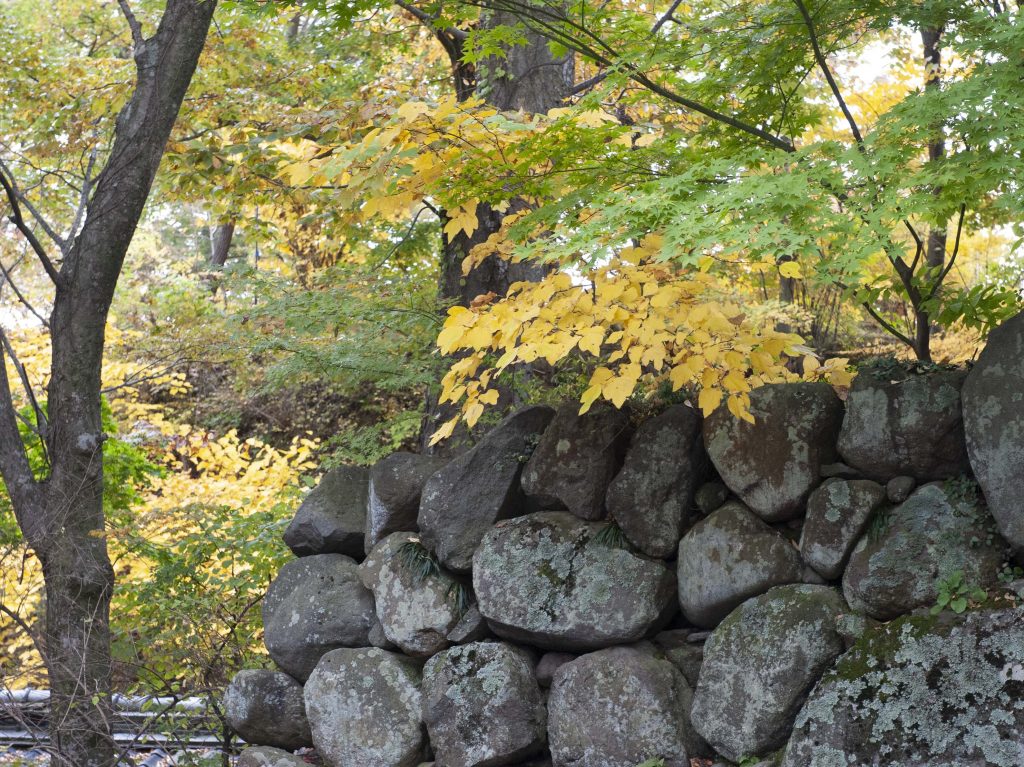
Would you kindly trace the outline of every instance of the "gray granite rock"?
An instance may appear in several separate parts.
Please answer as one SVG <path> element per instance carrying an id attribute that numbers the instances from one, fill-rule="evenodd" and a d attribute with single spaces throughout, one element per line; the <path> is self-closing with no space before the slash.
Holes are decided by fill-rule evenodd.
<path id="1" fill-rule="evenodd" d="M 335 650 L 325 655 L 310 676 L 304 688 L 306 709 L 316 750 L 331 767 L 413 767 L 424 760 L 425 743 L 421 714 L 422 700 L 420 691 L 421 673 L 416 662 L 403 656 L 376 648 Z"/>
<path id="2" fill-rule="evenodd" d="M 238 672 L 226 690 L 224 698 L 225 715 L 229 725 L 247 743 L 290 750 L 312 745 L 311 734 L 304 707 L 302 685 L 290 676 L 282 672 L 265 669 L 251 669 Z"/>
<path id="3" fill-rule="evenodd" d="M 594 539 L 605 525 L 581 520 L 566 512 L 543 512 L 500 522 L 485 536 L 474 558 L 473 584 L 480 611 L 497 635 L 550 650 L 578 651 L 637 641 L 669 619 L 674 611 L 675 577 L 662 562 L 637 555 L 627 547 L 606 544 Z"/>
<path id="4" fill-rule="evenodd" d="M 786 742 L 794 720 L 808 693 L 819 677 L 845 649 L 843 639 L 836 630 L 836 619 L 848 609 L 839 594 L 829 587 L 799 584 L 780 586 L 743 603 L 722 622 L 704 645 L 704 660 L 694 698 L 691 719 L 694 727 L 717 752 L 733 761 L 766 755 Z"/>
<path id="5" fill-rule="evenodd" d="M 831 479 L 812 492 L 807 503 L 807 511 L 800 541 L 800 550 L 803 560 L 824 578 L 831 580 L 839 578 L 852 550 L 867 527 L 875 511 L 886 499 L 886 491 L 881 485 L 869 480 L 853 480 Z"/>
<path id="6" fill-rule="evenodd" d="M 750 393 L 750 411 L 755 420 L 751 423 L 735 417 L 723 405 L 704 421 L 704 439 L 708 454 L 726 485 L 755 513 L 768 522 L 789 520 L 801 516 L 807 496 L 819 482 L 822 465 L 834 462 L 836 458 L 835 444 L 843 416 L 843 404 L 829 385 L 822 383 L 793 383 L 761 386 Z"/>
<path id="7" fill-rule="evenodd" d="M 262 605 L 265 644 L 272 659 L 286 672 L 301 681 L 306 679 L 324 653 L 339 647 L 357 647 L 369 645 L 371 630 L 378 625 L 372 594 L 361 583 L 356 562 L 342 554 L 321 554 L 290 561 L 283 566 L 269 588 Z"/>
<path id="8" fill-rule="evenodd" d="M 797 548 L 739 502 L 730 502 L 693 527 L 680 542 L 677 567 L 680 605 L 686 618 L 697 626 L 712 628 L 740 603 L 777 585 L 802 581 L 803 567 Z"/>
<path id="9" fill-rule="evenodd" d="M 306 496 L 284 534 L 285 542 L 297 557 L 328 553 L 340 553 L 359 559 L 364 553 L 363 539 L 367 505 L 368 471 L 364 467 L 341 466 L 326 473 L 315 488 Z"/>
<path id="10" fill-rule="evenodd" d="M 997 531 L 994 521 L 970 484 L 960 483 L 930 483 L 919 488 L 903 503 L 880 515 L 854 549 L 843 575 L 843 593 L 852 608 L 881 620 L 888 620 L 919 607 L 935 604 L 939 581 L 961 571 L 965 584 L 984 587 L 993 583 L 1006 552 L 1006 544 Z"/>
<path id="11" fill-rule="evenodd" d="M 817 684 L 798 716 L 782 762 L 783 767 L 833 767 L 837 765 L 885 765 L 889 767 L 1019 767 L 1022 763 L 1021 733 L 1024 729 L 1024 611 L 1017 609 L 971 612 L 958 619 L 947 611 L 938 617 L 906 617 L 877 628 L 842 656 Z"/>
<path id="12" fill-rule="evenodd" d="M 847 396 L 846 413 L 838 442 L 838 449 L 844 460 L 867 477 L 883 483 L 896 476 L 909 475 L 920 481 L 942 480 L 969 471 L 965 442 L 960 397 L 966 372 L 959 370 L 940 370 L 924 374 L 909 372 L 902 366 L 891 361 L 883 361 L 872 365 L 862 366 Z"/>
<path id="13" fill-rule="evenodd" d="M 1020 313 L 990 334 L 985 348 L 968 376 L 963 388 L 963 412 L 967 446 L 972 467 L 991 510 L 1004 536 L 1018 552 L 1024 551 L 1024 505 L 1021 501 L 1021 485 L 1024 474 L 1024 313 Z"/>
<path id="14" fill-rule="evenodd" d="M 452 648 L 432 657 L 424 667 L 422 689 L 424 718 L 437 763 L 446 767 L 494 767 L 516 764 L 542 751 L 546 742 L 546 711 L 533 670 L 533 658 L 524 650 L 502 642 L 477 642 Z"/>
<path id="15" fill-rule="evenodd" d="M 674 555 L 680 538 L 697 517 L 694 496 L 705 475 L 707 462 L 701 435 L 702 416 L 690 406 L 676 405 L 643 422 L 634 433 L 622 467 L 608 488 L 606 499 L 607 510 L 631 543 L 650 557 L 668 558 Z"/>
<path id="16" fill-rule="evenodd" d="M 423 488 L 418 515 L 418 525 L 423 543 L 436 554 L 441 563 L 454 573 L 469 572 L 474 552 L 483 537 L 496 521 L 520 515 L 529 510 L 519 484 L 522 470 L 555 413 L 542 405 L 523 409 L 509 416 L 480 440 L 474 447 L 457 457 L 430 477 Z"/>
<path id="17" fill-rule="evenodd" d="M 591 520 L 601 519 L 605 512 L 605 494 L 610 483 L 618 470 L 631 433 L 630 421 L 625 412 L 605 406 L 596 406 L 585 415 L 578 415 L 578 403 L 568 403 L 560 407 L 526 466 L 522 478 L 522 487 L 539 509 L 566 509 L 582 519 Z"/>
<path id="18" fill-rule="evenodd" d="M 417 519 L 422 491 L 428 479 L 447 464 L 447 459 L 424 455 L 402 452 L 396 452 L 379 461 L 370 469 L 365 522 L 364 550 L 368 553 L 382 539 L 394 532 L 414 532 L 418 530 Z"/>

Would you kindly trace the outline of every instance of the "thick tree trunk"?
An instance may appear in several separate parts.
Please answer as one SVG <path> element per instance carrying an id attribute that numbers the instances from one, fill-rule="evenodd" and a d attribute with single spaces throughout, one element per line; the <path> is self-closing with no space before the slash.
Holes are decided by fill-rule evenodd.
<path id="1" fill-rule="evenodd" d="M 112 767 L 117 760 L 110 729 L 110 647 L 109 608 L 114 579 L 104 536 L 101 398 L 101 370 L 107 317 L 122 265 L 142 212 L 172 128 L 201 53 L 216 4 L 215 0 L 169 0 L 155 35 L 145 40 L 137 20 L 125 9 L 133 36 L 137 81 L 132 97 L 117 117 L 109 159 L 96 180 L 83 225 L 53 279 L 56 290 L 50 322 L 52 353 L 48 400 L 49 422 L 45 433 L 50 477 L 38 483 L 33 479 L 18 434 L 9 382 L 0 371 L 0 468 L 26 541 L 42 562 L 46 594 L 46 624 L 43 647 L 51 691 L 50 731 L 55 767 Z"/>

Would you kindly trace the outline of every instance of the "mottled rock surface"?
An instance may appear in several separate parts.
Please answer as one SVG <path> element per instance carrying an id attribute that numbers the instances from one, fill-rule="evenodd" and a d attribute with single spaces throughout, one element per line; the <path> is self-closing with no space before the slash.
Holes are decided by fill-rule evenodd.
<path id="1" fill-rule="evenodd" d="M 843 417 L 843 404 L 829 385 L 822 383 L 793 383 L 761 386 L 750 393 L 750 411 L 756 421 L 750 423 L 735 417 L 723 405 L 704 421 L 704 439 L 708 454 L 726 485 L 753 511 L 765 520 L 771 522 L 793 519 L 802 513 L 807 496 L 820 480 L 821 465 L 836 461 L 835 443 Z"/>
<path id="2" fill-rule="evenodd" d="M 414 660 L 376 648 L 334 650 L 323 657 L 305 685 L 306 709 L 316 750 L 331 767 L 412 767 L 423 760 L 425 743 L 421 716 L 420 669 Z"/>
<path id="3" fill-rule="evenodd" d="M 309 725 L 305 714 L 302 685 L 286 673 L 265 669 L 247 669 L 237 673 L 225 692 L 224 701 L 226 719 L 233 730 L 247 743 L 290 750 L 312 745 Z"/>
<path id="4" fill-rule="evenodd" d="M 1024 508 L 1021 485 L 1024 474 L 1024 312 L 1005 323 L 990 334 L 985 348 L 968 376 L 963 388 L 963 409 L 967 446 L 972 467 L 1002 533 L 1018 552 L 1024 550 Z"/>
<path id="5" fill-rule="evenodd" d="M 689 767 L 689 754 L 696 737 L 690 727 L 688 715 L 693 693 L 680 671 L 670 662 L 657 656 L 649 647 L 614 647 L 585 655 L 561 667 L 555 674 L 548 701 L 550 750 L 555 767 L 635 767 L 650 758 L 663 758 L 667 767 Z"/>
<path id="6" fill-rule="evenodd" d="M 477 642 L 453 648 L 434 656 L 424 667 L 422 689 L 424 718 L 438 765 L 445 767 L 495 767 L 517 763 L 541 751 L 546 743 L 546 711 L 533 670 L 533 660 L 526 651 L 501 642 Z"/>
<path id="7" fill-rule="evenodd" d="M 417 532 L 417 519 L 422 491 L 428 479 L 447 463 L 447 459 L 404 452 L 396 452 L 376 463 L 369 471 L 368 496 L 365 514 L 365 527 L 364 548 L 367 553 L 382 539 L 394 532 Z"/>
<path id="8" fill-rule="evenodd" d="M 905 501 L 913 491 L 917 485 L 916 481 L 913 477 L 905 476 L 898 476 L 893 478 L 886 483 L 886 492 L 888 500 L 893 503 L 901 503 Z"/>
<path id="9" fill-rule="evenodd" d="M 308 763 L 301 757 L 277 748 L 260 746 L 247 748 L 243 750 L 236 763 L 236 767 L 307 767 Z"/>
<path id="10" fill-rule="evenodd" d="M 455 572 L 469 572 L 474 552 L 484 535 L 496 521 L 525 513 L 528 509 L 519 483 L 522 470 L 555 413 L 551 408 L 536 406 L 522 409 L 508 417 L 471 449 L 457 457 L 429 478 L 422 492 L 418 518 L 418 525 L 423 543 L 434 552 L 445 567 Z"/>
<path id="11" fill-rule="evenodd" d="M 284 541 L 297 557 L 328 553 L 340 553 L 359 559 L 364 553 L 364 526 L 366 515 L 369 474 L 365 467 L 341 466 L 326 473 L 315 488 L 306 496 L 284 534 Z"/>
<path id="12" fill-rule="evenodd" d="M 966 584 L 984 587 L 992 583 L 1004 558 L 1006 544 L 997 532 L 994 521 L 969 483 L 929 483 L 919 488 L 903 503 L 880 515 L 854 549 L 843 576 L 843 592 L 850 607 L 881 620 L 889 620 L 918 607 L 931 605 L 936 601 L 939 581 L 961 570 Z"/>
<path id="13" fill-rule="evenodd" d="M 840 577 L 851 552 L 870 521 L 872 515 L 886 498 L 886 489 L 871 480 L 853 480 L 831 479 L 811 493 L 808 499 L 806 516 L 800 541 L 800 550 L 803 560 L 825 579 L 835 579 Z"/>
<path id="14" fill-rule="evenodd" d="M 694 502 L 699 511 L 705 515 L 712 513 L 725 504 L 729 497 L 729 490 L 725 485 L 719 482 L 706 482 L 696 492 Z"/>
<path id="15" fill-rule="evenodd" d="M 582 521 L 566 512 L 544 512 L 498 523 L 484 538 L 474 558 L 473 583 L 480 611 L 497 635 L 552 650 L 579 651 L 635 641 L 669 618 L 674 610 L 675 578 L 662 562 L 645 558 L 624 547 L 610 546 L 594 539 L 605 524 Z"/>
<path id="16" fill-rule="evenodd" d="M 625 412 L 599 405 L 584 415 L 578 415 L 578 403 L 568 403 L 561 406 L 527 464 L 522 477 L 522 487 L 540 509 L 566 509 L 582 519 L 593 520 L 604 517 L 606 491 L 619 466 L 631 432 L 630 420 Z"/>
<path id="17" fill-rule="evenodd" d="M 578 655 L 572 653 L 558 652 L 549 652 L 542 655 L 537 664 L 535 671 L 536 678 L 539 685 L 544 688 L 549 688 L 553 680 L 554 675 L 561 666 L 576 659 Z"/>
<path id="18" fill-rule="evenodd" d="M 885 765 L 889 767 L 1020 767 L 1024 750 L 1020 734 L 1024 729 L 1024 610 L 976 611 L 956 620 L 948 611 L 937 618 L 903 618 L 874 631 L 840 658 L 816 686 L 796 720 L 794 732 L 783 758 L 783 767 L 833 767 L 837 765 Z"/>
<path id="19" fill-rule="evenodd" d="M 372 594 L 361 583 L 355 561 L 341 554 L 320 554 L 290 561 L 283 566 L 269 588 L 262 605 L 265 644 L 272 659 L 285 671 L 301 681 L 306 679 L 324 653 L 339 647 L 356 647 L 369 645 L 371 630 L 378 625 Z"/>
<path id="20" fill-rule="evenodd" d="M 386 638 L 408 655 L 419 658 L 427 658 L 448 647 L 450 643 L 447 637 L 462 617 L 456 597 L 457 580 L 430 560 L 430 556 L 414 533 L 393 533 L 376 545 L 367 560 L 375 564 L 363 568 L 363 575 L 374 596 L 376 612 Z M 371 577 L 365 574 L 372 570 Z"/>
<path id="21" fill-rule="evenodd" d="M 704 641 L 694 641 L 695 633 L 690 629 L 662 631 L 661 632 L 652 638 L 652 642 L 683 674 L 692 688 L 696 688 L 703 661 Z"/>
<path id="22" fill-rule="evenodd" d="M 606 499 L 607 509 L 632 544 L 652 557 L 669 558 L 675 553 L 679 539 L 695 518 L 694 495 L 703 478 L 707 461 L 701 436 L 702 419 L 698 412 L 688 406 L 676 405 L 642 423 L 633 435 L 623 466 L 608 488 Z"/>
<path id="23" fill-rule="evenodd" d="M 714 627 L 734 608 L 748 598 L 765 592 L 773 586 L 801 581 L 803 567 L 797 549 L 779 533 L 770 527 L 741 503 L 730 502 L 694 526 L 680 542 L 677 568 L 680 604 L 687 619 L 696 625 L 709 628 Z"/>
<path id="24" fill-rule="evenodd" d="M 890 361 L 862 367 L 854 380 L 846 401 L 846 413 L 838 442 L 838 449 L 844 460 L 870 478 L 884 483 L 898 475 L 909 475 L 922 482 L 949 478 L 969 471 L 961 410 L 961 389 L 967 372 L 960 370 L 939 370 L 925 374 L 907 372 L 903 366 Z"/>
<path id="25" fill-rule="evenodd" d="M 717 752 L 734 761 L 771 752 L 785 743 L 795 718 L 808 693 L 818 678 L 844 650 L 843 639 L 835 629 L 837 616 L 848 609 L 839 594 L 829 587 L 800 584 L 781 586 L 743 603 L 722 622 L 704 645 L 704 660 L 694 698 L 691 717 L 694 728 Z"/>

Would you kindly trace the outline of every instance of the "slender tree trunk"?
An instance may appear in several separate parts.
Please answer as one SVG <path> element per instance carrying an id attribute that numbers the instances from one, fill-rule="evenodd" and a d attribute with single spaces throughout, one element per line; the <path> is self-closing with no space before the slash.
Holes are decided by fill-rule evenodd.
<path id="1" fill-rule="evenodd" d="M 52 353 L 48 400 L 49 421 L 44 435 L 49 459 L 49 477 L 34 481 L 18 434 L 9 382 L 0 359 L 0 469 L 25 539 L 42 563 L 46 594 L 44 649 L 51 691 L 50 731 L 55 767 L 113 767 L 117 758 L 110 727 L 110 643 L 109 610 L 114 578 L 104 535 L 101 375 L 106 320 L 127 249 L 133 237 L 171 131 L 202 50 L 216 0 L 168 0 L 156 34 L 146 40 L 135 16 L 123 5 L 132 32 L 137 81 L 132 97 L 117 117 L 109 159 L 94 184 L 81 231 L 65 253 L 58 273 L 41 248 L 37 250 L 56 287 L 50 323 Z"/>
<path id="2" fill-rule="evenodd" d="M 941 27 L 926 27 L 921 30 L 924 62 L 926 67 L 925 84 L 926 90 L 936 90 L 941 87 L 941 39 L 943 31 Z M 944 266 L 947 238 L 946 226 L 932 228 L 928 234 L 926 249 L 926 264 L 931 269 L 939 270 Z M 946 153 L 946 145 L 941 125 L 935 127 L 935 136 L 928 146 L 928 154 L 929 162 L 937 162 L 944 158 Z M 937 196 L 941 193 L 942 187 L 936 187 L 932 193 Z"/>
<path id="3" fill-rule="evenodd" d="M 211 250 L 209 260 L 210 265 L 219 269 L 225 266 L 229 253 L 232 242 L 235 229 L 235 223 L 233 220 L 218 225 L 214 230 L 211 243 Z"/>

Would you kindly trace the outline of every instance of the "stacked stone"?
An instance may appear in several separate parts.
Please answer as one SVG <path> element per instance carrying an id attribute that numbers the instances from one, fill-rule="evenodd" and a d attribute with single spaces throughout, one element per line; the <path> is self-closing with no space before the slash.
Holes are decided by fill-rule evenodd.
<path id="1" fill-rule="evenodd" d="M 844 402 L 824 383 L 763 386 L 751 394 L 752 424 L 721 410 L 704 420 L 688 405 L 676 405 L 634 427 L 626 412 L 598 408 L 580 417 L 575 405 L 521 409 L 452 461 L 399 452 L 367 470 L 345 467 L 329 472 L 300 507 L 284 538 L 298 558 L 283 567 L 262 605 L 267 649 L 280 670 L 244 671 L 232 683 L 225 698 L 229 722 L 250 747 L 240 763 L 253 767 L 301 765 L 289 751 L 312 745 L 329 767 L 410 767 L 433 760 L 439 767 L 551 764 L 555 767 L 630 767 L 655 758 L 669 767 L 688 767 L 694 757 L 798 767 L 873 764 L 1024 764 L 1024 612 L 996 584 L 998 571 L 1024 546 L 1024 395 L 1024 321 L 1024 314 L 997 330 L 973 371 L 914 372 L 890 362 L 864 368 Z M 955 578 L 992 595 L 982 608 L 931 615 L 942 582 Z"/>

